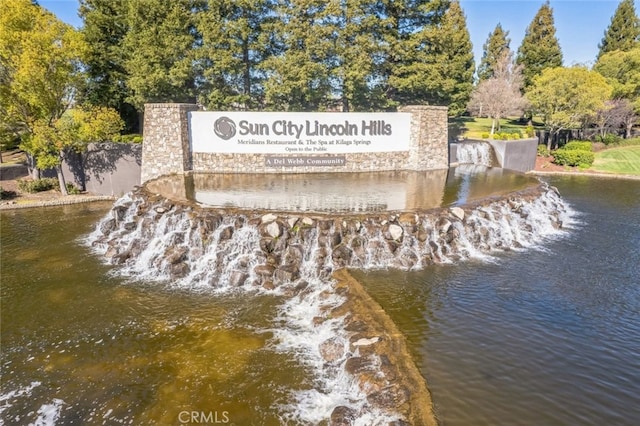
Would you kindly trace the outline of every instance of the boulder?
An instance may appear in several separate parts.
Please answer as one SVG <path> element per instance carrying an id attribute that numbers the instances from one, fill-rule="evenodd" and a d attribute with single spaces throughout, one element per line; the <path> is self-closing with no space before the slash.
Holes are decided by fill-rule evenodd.
<path id="1" fill-rule="evenodd" d="M 455 217 L 462 221 L 465 217 L 465 212 L 462 208 L 458 207 L 454 207 L 450 209 L 451 214 Z"/>
<path id="2" fill-rule="evenodd" d="M 319 351 L 323 359 L 327 362 L 331 363 L 336 361 L 342 358 L 345 352 L 344 349 L 344 342 L 338 337 L 333 337 L 326 340 L 319 345 Z"/>
<path id="3" fill-rule="evenodd" d="M 346 406 L 338 406 L 333 409 L 331 414 L 330 421 L 330 426 L 349 426 L 353 425 L 355 420 L 356 420 L 357 414 L 356 410 Z"/>
<path id="4" fill-rule="evenodd" d="M 277 219 L 277 216 L 271 213 L 270 213 L 263 215 L 261 218 L 261 223 L 263 224 L 267 224 L 273 222 Z"/>

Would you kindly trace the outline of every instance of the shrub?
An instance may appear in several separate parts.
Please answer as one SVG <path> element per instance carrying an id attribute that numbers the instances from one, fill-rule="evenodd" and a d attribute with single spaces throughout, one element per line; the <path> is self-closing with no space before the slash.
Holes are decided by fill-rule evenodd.
<path id="1" fill-rule="evenodd" d="M 57 178 L 44 178 L 40 179 L 33 180 L 29 179 L 21 179 L 17 181 L 18 188 L 24 192 L 33 193 L 47 191 L 58 187 L 58 182 Z"/>
<path id="2" fill-rule="evenodd" d="M 592 143 L 589 141 L 570 141 L 563 146 L 562 149 L 569 150 L 576 150 L 587 151 L 591 152 L 592 150 Z"/>
<path id="3" fill-rule="evenodd" d="M 4 200 L 5 199 L 11 199 L 15 197 L 17 195 L 15 191 L 10 191 L 4 190 L 1 186 L 0 189 L 0 199 Z"/>
<path id="4" fill-rule="evenodd" d="M 521 133 L 519 132 L 515 132 L 513 133 L 512 134 L 512 139 L 516 140 L 521 139 Z"/>
<path id="5" fill-rule="evenodd" d="M 544 144 L 541 144 L 537 146 L 537 152 L 538 156 L 544 157 L 548 157 L 550 156 L 550 152 Z"/>
<path id="6" fill-rule="evenodd" d="M 527 137 L 531 138 L 535 136 L 535 131 L 533 126 L 532 125 L 528 125 L 525 130 L 525 133 Z"/>
<path id="7" fill-rule="evenodd" d="M 119 135 L 113 138 L 113 142 L 120 143 L 142 143 L 143 139 L 143 136 L 139 134 L 127 134 L 125 135 Z"/>
<path id="8" fill-rule="evenodd" d="M 615 134 L 608 133 L 603 136 L 599 136 L 598 135 L 597 140 L 607 145 L 615 144 L 621 141 L 622 139 L 621 137 Z"/>
<path id="9" fill-rule="evenodd" d="M 569 149 L 562 148 L 557 150 L 553 152 L 554 160 L 555 164 L 571 166 L 579 166 L 582 168 L 586 168 L 590 167 L 593 163 L 596 155 L 592 152 L 583 150 Z"/>
<path id="10" fill-rule="evenodd" d="M 489 133 L 482 133 L 481 136 L 482 139 L 489 139 L 489 135 L 490 137 Z"/>
<path id="11" fill-rule="evenodd" d="M 67 184 L 66 182 L 66 187 L 68 194 L 75 195 L 77 195 L 81 193 L 80 189 L 76 187 L 73 183 L 68 182 Z"/>

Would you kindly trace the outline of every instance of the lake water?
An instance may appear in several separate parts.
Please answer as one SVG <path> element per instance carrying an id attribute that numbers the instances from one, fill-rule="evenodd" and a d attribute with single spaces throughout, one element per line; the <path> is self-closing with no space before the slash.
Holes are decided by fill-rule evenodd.
<path id="1" fill-rule="evenodd" d="M 297 424 L 295 396 L 317 386 L 305 363 L 273 343 L 273 330 L 277 325 L 280 296 L 200 293 L 117 277 L 79 241 L 107 211 L 110 204 L 91 204 L 1 213 L 2 344 L 0 417 L 5 424 L 179 424 L 181 412 L 200 411 L 237 425 Z M 469 261 L 411 272 L 383 271 L 354 273 L 406 334 L 419 367 L 427 379 L 441 421 L 446 425 L 635 424 L 640 415 L 640 254 L 640 182 L 579 177 L 548 178 L 578 212 L 581 225 L 540 248 L 503 253 L 488 261 Z"/>

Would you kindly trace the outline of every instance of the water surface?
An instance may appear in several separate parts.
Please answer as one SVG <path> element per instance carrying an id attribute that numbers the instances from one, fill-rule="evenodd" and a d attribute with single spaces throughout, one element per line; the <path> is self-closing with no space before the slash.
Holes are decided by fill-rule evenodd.
<path id="1" fill-rule="evenodd" d="M 447 425 L 635 425 L 640 417 L 640 265 L 640 182 L 586 177 L 559 177 L 548 179 L 579 212 L 583 223 L 564 237 L 548 243 L 542 249 L 500 254 L 491 262 L 472 261 L 454 265 L 436 266 L 410 273 L 389 271 L 354 273 L 406 334 L 418 363 L 429 384 L 439 418 Z"/>

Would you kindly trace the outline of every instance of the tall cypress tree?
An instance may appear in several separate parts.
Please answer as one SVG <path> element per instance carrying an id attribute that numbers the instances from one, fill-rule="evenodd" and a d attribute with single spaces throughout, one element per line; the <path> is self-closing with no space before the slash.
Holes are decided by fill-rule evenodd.
<path id="1" fill-rule="evenodd" d="M 522 43 L 518 50 L 516 61 L 517 65 L 523 65 L 523 74 L 525 91 L 531 86 L 534 77 L 540 74 L 544 69 L 562 66 L 563 58 L 557 37 L 554 23 L 553 12 L 548 0 L 541 7 L 526 30 Z"/>
<path id="2" fill-rule="evenodd" d="M 597 59 L 606 53 L 612 52 L 617 50 L 628 51 L 640 45 L 640 20 L 636 14 L 633 0 L 622 0 L 615 12 L 600 44 Z"/>
<path id="3" fill-rule="evenodd" d="M 508 37 L 509 31 L 504 31 L 500 23 L 498 23 L 493 32 L 489 34 L 488 38 L 483 47 L 483 54 L 477 71 L 479 82 L 487 79 L 493 77 L 494 66 L 502 56 L 505 49 L 510 49 L 510 40 Z"/>
<path id="4" fill-rule="evenodd" d="M 87 52 L 84 62 L 87 75 L 87 82 L 80 95 L 91 105 L 112 107 L 117 110 L 125 123 L 127 132 L 139 131 L 138 126 L 138 118 L 135 108 L 125 100 L 130 94 L 126 84 L 127 77 L 124 65 L 124 54 L 122 45 L 124 38 L 128 31 L 127 22 L 127 0 L 80 0 L 79 14 L 84 23 L 82 32 L 87 43 Z"/>

